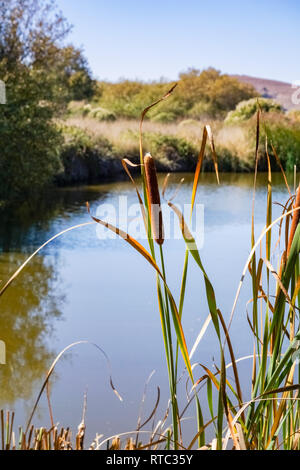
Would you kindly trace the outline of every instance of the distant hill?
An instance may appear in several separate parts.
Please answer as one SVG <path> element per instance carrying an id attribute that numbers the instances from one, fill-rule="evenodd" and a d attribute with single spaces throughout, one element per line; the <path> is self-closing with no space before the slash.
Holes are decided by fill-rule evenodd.
<path id="1" fill-rule="evenodd" d="M 247 83 L 251 85 L 263 96 L 267 98 L 271 98 L 275 100 L 280 104 L 287 110 L 294 109 L 300 109 L 300 104 L 297 105 L 292 103 L 292 95 L 295 91 L 295 90 L 290 83 L 267 79 L 258 78 L 245 75 L 232 75 L 237 79 L 242 82 Z M 299 98 L 299 92 L 298 95 Z"/>

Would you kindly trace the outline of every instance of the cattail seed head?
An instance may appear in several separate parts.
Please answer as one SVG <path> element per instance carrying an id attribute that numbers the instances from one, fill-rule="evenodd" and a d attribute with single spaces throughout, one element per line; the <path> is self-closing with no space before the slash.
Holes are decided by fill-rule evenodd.
<path id="1" fill-rule="evenodd" d="M 164 232 L 162 214 L 160 199 L 155 162 L 153 158 L 150 154 L 146 154 L 144 158 L 144 163 L 146 183 L 148 196 L 149 200 L 151 219 L 151 227 L 154 240 L 160 245 L 162 245 L 164 241 Z"/>

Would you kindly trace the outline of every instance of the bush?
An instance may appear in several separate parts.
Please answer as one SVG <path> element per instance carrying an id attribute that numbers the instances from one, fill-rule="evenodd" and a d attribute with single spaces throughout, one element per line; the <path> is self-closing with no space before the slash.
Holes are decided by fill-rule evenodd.
<path id="1" fill-rule="evenodd" d="M 24 199 L 43 190 L 45 186 L 51 182 L 54 175 L 61 170 L 60 151 L 62 142 L 62 138 L 55 123 L 51 122 L 52 112 L 47 107 L 39 106 L 28 98 L 23 106 L 19 104 L 24 97 L 24 93 L 15 104 L 0 105 L 0 138 L 1 144 L 0 167 L 0 199 L 12 202 L 14 200 Z M 11 97 L 10 90 L 8 96 Z M 26 85 L 29 86 L 29 80 Z"/>
<path id="2" fill-rule="evenodd" d="M 92 105 L 90 103 L 86 103 L 83 101 L 70 101 L 68 104 L 67 114 L 71 116 L 77 116 L 84 117 L 88 116 L 88 115 L 92 109 Z"/>
<path id="3" fill-rule="evenodd" d="M 176 121 L 176 114 L 175 114 L 172 112 L 161 112 L 151 117 L 151 121 L 156 122 L 166 123 L 173 122 L 175 119 Z"/>
<path id="4" fill-rule="evenodd" d="M 258 99 L 254 98 L 246 101 L 242 101 L 236 106 L 235 110 L 228 113 L 225 122 L 230 124 L 234 123 L 238 123 L 249 119 L 256 113 L 258 108 L 257 100 Z M 264 98 L 259 98 L 259 103 L 261 108 L 263 112 L 282 112 L 283 110 L 282 106 L 273 100 Z"/>
<path id="5" fill-rule="evenodd" d="M 185 139 L 159 133 L 144 133 L 144 149 L 148 151 L 156 158 L 158 170 L 163 171 L 190 171 L 195 168 L 197 153 L 196 149 L 188 142 Z"/>
<path id="6" fill-rule="evenodd" d="M 100 96 L 98 102 L 101 107 L 109 109 L 119 117 L 128 118 L 134 118 L 138 117 L 148 101 L 147 96 L 148 86 L 138 82 L 125 80 L 118 83 L 113 83 L 102 82 L 100 85 Z M 151 103 L 153 95 L 149 98 Z"/>
<path id="7" fill-rule="evenodd" d="M 179 128 L 183 128 L 193 127 L 198 127 L 200 126 L 200 122 L 198 120 L 194 119 L 184 119 L 178 124 Z"/>
<path id="8" fill-rule="evenodd" d="M 223 117 L 228 111 L 233 109 L 241 101 L 257 96 L 255 89 L 249 85 L 240 82 L 236 79 L 227 75 L 223 75 L 217 70 L 211 68 L 201 71 L 192 69 L 179 75 L 178 89 L 169 99 L 163 102 L 156 108 L 151 109 L 146 118 L 160 122 L 169 122 L 188 115 L 197 118 L 204 116 L 215 117 Z M 117 117 L 126 118 L 138 118 L 145 107 L 158 99 L 170 88 L 173 83 L 161 82 L 146 83 L 135 81 L 124 80 L 117 83 L 98 82 L 96 94 L 99 106 L 111 110 Z"/>
<path id="9" fill-rule="evenodd" d="M 213 68 L 209 68 L 202 71 L 191 69 L 184 73 L 180 74 L 180 80 L 178 94 L 179 99 L 186 104 L 186 111 L 190 112 L 195 107 L 193 117 L 201 117 L 202 113 L 209 113 L 209 116 L 216 118 L 224 117 L 224 113 L 235 108 L 240 101 L 249 99 L 258 95 L 256 91 L 252 86 L 240 82 L 236 79 L 225 74 L 222 74 Z M 197 110 L 198 105 L 200 109 Z"/>
<path id="10" fill-rule="evenodd" d="M 213 104 L 213 103 L 206 102 L 202 101 L 198 101 L 200 102 L 195 103 L 192 107 L 188 112 L 188 116 L 190 116 L 195 119 L 200 119 L 210 117 L 214 117 L 215 113 L 215 108 Z"/>
<path id="11" fill-rule="evenodd" d="M 248 172 L 252 169 L 251 162 L 248 162 L 242 159 L 235 153 L 234 153 L 229 149 L 225 147 L 219 146 L 216 149 L 218 157 L 218 167 L 219 171 L 224 172 Z M 211 156 L 211 152 L 209 150 L 208 155 L 205 159 L 204 157 L 203 166 L 203 171 L 209 171 L 213 172 L 214 168 L 213 161 Z"/>
<path id="12" fill-rule="evenodd" d="M 297 123 L 300 123 L 300 110 L 294 110 L 296 109 L 289 111 L 287 115 L 289 119 L 290 118 L 293 121 Z"/>
<path id="13" fill-rule="evenodd" d="M 61 156 L 63 167 L 63 171 L 57 175 L 57 182 L 60 184 L 65 184 L 85 182 L 94 182 L 112 177 L 122 172 L 122 166 L 119 159 L 116 155 L 112 146 L 108 140 L 100 137 L 92 137 L 82 130 L 76 127 L 70 127 L 64 126 L 63 131 L 65 140 Z"/>
<path id="14" fill-rule="evenodd" d="M 97 108 L 92 109 L 89 111 L 89 115 L 99 121 L 115 121 L 116 119 L 116 115 L 112 112 L 106 109 L 101 107 L 97 107 Z"/>
<path id="15" fill-rule="evenodd" d="M 271 140 L 282 163 L 284 168 L 288 171 L 292 171 L 294 169 L 294 165 L 297 165 L 298 169 L 300 164 L 300 125 L 298 124 L 292 125 L 288 123 L 272 123 L 267 126 L 268 128 L 268 132 L 269 142 Z"/>
<path id="16" fill-rule="evenodd" d="M 91 112 L 92 108 L 91 104 L 85 104 L 82 108 L 78 108 L 80 109 L 78 110 L 80 114 L 84 117 L 86 117 Z"/>

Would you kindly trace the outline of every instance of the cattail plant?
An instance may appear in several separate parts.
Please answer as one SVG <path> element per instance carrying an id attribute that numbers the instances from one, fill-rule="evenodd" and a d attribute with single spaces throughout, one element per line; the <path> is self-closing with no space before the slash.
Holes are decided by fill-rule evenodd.
<path id="1" fill-rule="evenodd" d="M 150 153 L 147 153 L 144 158 L 144 164 L 146 181 L 147 193 L 149 204 L 150 213 L 151 221 L 151 227 L 154 240 L 160 245 L 162 245 L 164 241 L 164 233 L 162 213 L 160 199 L 156 169 L 154 160 Z"/>
<path id="2" fill-rule="evenodd" d="M 299 210 L 295 210 L 293 214 L 292 222 L 290 232 L 287 251 L 287 256 L 288 256 L 290 251 L 294 236 L 297 226 L 299 222 L 300 215 Z M 295 201 L 294 208 L 296 208 L 300 206 L 300 185 L 299 185 L 296 193 L 296 197 Z"/>
<path id="3" fill-rule="evenodd" d="M 135 439 L 129 437 L 123 446 L 119 435 L 102 440 L 98 434 L 89 449 L 99 449 L 106 443 L 109 450 L 156 448 L 161 443 L 166 450 L 184 448 L 191 450 L 198 442 L 198 449 L 226 450 L 231 437 L 234 450 L 265 450 L 286 449 L 300 450 L 300 411 L 299 388 L 300 366 L 299 360 L 300 328 L 299 318 L 300 266 L 299 262 L 300 244 L 300 211 L 300 185 L 293 203 L 285 172 L 272 144 L 272 149 L 283 176 L 289 195 L 281 216 L 272 222 L 272 178 L 267 141 L 266 152 L 268 160 L 267 213 L 266 227 L 255 242 L 253 203 L 251 252 L 244 266 L 227 326 L 217 303 L 214 289 L 202 262 L 200 254 L 180 211 L 169 201 L 169 205 L 178 217 L 186 249 L 178 308 L 168 284 L 163 254 L 164 228 L 155 163 L 150 153 L 143 157 L 142 140 L 142 124 L 147 111 L 170 95 L 174 88 L 143 111 L 140 124 L 140 150 L 144 197 L 144 203 L 127 168 L 125 158 L 123 165 L 135 188 L 144 215 L 149 214 L 148 240 L 150 251 L 127 233 L 107 222 L 92 216 L 93 221 L 73 226 L 53 236 L 33 253 L 0 289 L 0 298 L 34 256 L 49 243 L 67 232 L 96 222 L 106 227 L 131 245 L 151 266 L 156 274 L 159 311 L 168 372 L 170 392 L 170 403 L 163 419 L 153 426 L 149 443 L 144 445 L 137 439 L 142 427 L 155 417 L 159 396 L 153 411 L 143 424 L 138 423 Z M 69 428 L 58 430 L 51 422 L 51 429 L 35 428 L 31 422 L 39 401 L 57 362 L 65 351 L 76 345 L 88 341 L 77 341 L 62 350 L 51 365 L 29 418 L 25 432 L 20 427 L 18 435 L 13 432 L 14 413 L 0 411 L 0 448 L 8 450 L 19 448 L 23 450 L 60 450 L 83 449 L 85 434 L 85 408 L 74 442 Z M 247 315 L 254 342 L 252 359 L 251 398 L 245 403 L 243 399 L 238 370 L 229 330 L 248 268 L 252 279 L 252 293 L 248 305 L 252 304 L 252 315 Z M 187 284 L 188 256 L 192 257 L 199 269 L 204 281 L 206 303 L 209 314 L 190 352 L 188 351 L 181 320 Z M 220 351 L 220 363 L 214 371 L 199 363 L 204 372 L 195 371 L 190 361 L 211 320 L 218 339 Z M 287 250 L 282 254 L 278 274 L 271 264 L 271 230 L 293 213 L 291 227 L 286 223 Z M 191 216 L 194 205 L 207 142 L 209 140 L 218 182 L 218 170 L 212 134 L 209 126 L 205 126 L 196 168 L 191 198 Z M 192 388 L 188 395 L 188 402 L 183 411 L 179 409 L 177 395 L 179 349 L 180 349 Z M 183 440 L 181 421 L 192 400 L 196 402 L 197 432 L 187 447 Z M 201 407 L 199 394 L 205 400 L 203 385 L 207 388 L 206 398 L 211 418 L 205 423 Z M 260 138 L 260 111 L 257 112 L 256 171 Z M 215 438 L 207 444 L 205 429 L 213 423 Z M 170 410 L 172 425 L 164 429 Z M 110 384 L 117 397 L 122 400 L 114 386 L 110 374 Z M 225 372 L 230 366 L 233 370 L 233 378 Z M 262 248 L 262 241 L 266 237 L 265 257 Z M 110 367 L 106 353 L 94 344 L 104 355 Z M 219 399 L 213 399 L 213 386 Z M 158 250 L 160 255 L 160 267 L 156 258 Z M 160 246 L 155 250 L 153 239 Z M 254 182 L 254 196 L 256 188 L 256 172 Z M 224 416 L 227 422 L 224 434 Z M 281 231 L 276 246 L 281 241 Z M 227 272 L 230 273 L 230 266 L 226 266 Z M 225 362 L 230 355 L 230 363 Z M 270 282 L 273 275 L 275 283 Z M 228 347 L 228 354 L 223 353 Z M 247 356 L 238 360 L 251 358 Z"/>

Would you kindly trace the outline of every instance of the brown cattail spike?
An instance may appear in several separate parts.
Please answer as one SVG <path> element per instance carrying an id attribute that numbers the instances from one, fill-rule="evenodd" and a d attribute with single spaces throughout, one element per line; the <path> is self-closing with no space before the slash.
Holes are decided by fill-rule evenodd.
<path id="1" fill-rule="evenodd" d="M 293 216 L 292 221 L 289 238 L 288 242 L 287 255 L 288 257 L 291 248 L 295 232 L 296 231 L 300 216 L 300 210 L 297 210 L 293 212 Z M 300 207 L 300 186 L 299 184 L 296 194 L 296 199 L 295 201 L 294 208 L 299 207 Z"/>
<path id="2" fill-rule="evenodd" d="M 160 245 L 162 245 L 164 241 L 164 234 L 162 214 L 158 184 L 156 171 L 154 159 L 150 154 L 146 154 L 144 158 L 145 175 L 151 215 L 151 227 L 154 240 Z"/>

